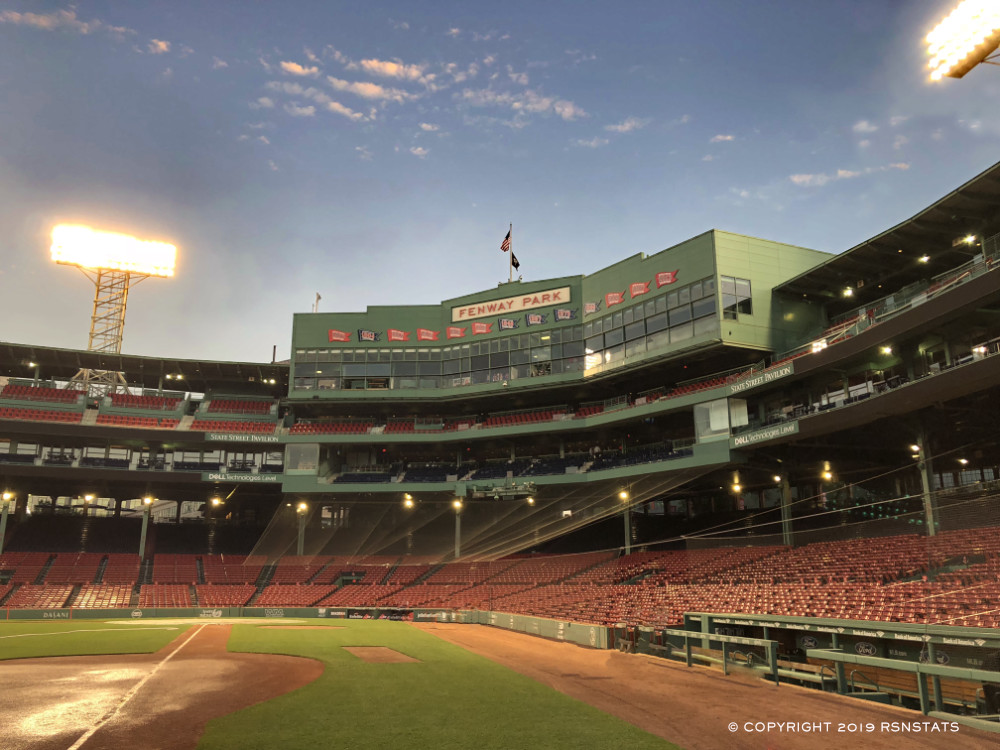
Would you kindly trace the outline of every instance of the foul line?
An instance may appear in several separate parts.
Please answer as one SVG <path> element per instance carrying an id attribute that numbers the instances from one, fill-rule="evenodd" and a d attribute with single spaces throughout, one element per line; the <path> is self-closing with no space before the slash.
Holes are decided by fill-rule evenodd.
<path id="1" fill-rule="evenodd" d="M 5 639 L 23 637 L 34 637 L 69 634 L 76 633 L 118 633 L 128 631 L 171 630 L 179 629 L 175 627 L 146 627 L 144 628 L 121 628 L 113 630 L 105 629 L 83 629 L 64 631 L 56 631 L 44 633 L 28 633 L 0 636 L 0 639 Z"/>
<path id="2" fill-rule="evenodd" d="M 68 750 L 77 750 L 88 740 L 108 721 L 115 716 L 160 669 L 195 637 L 206 625 L 201 625 L 185 640 L 172 651 L 162 660 L 143 678 L 130 690 L 113 710 L 106 713 L 81 736 Z"/>

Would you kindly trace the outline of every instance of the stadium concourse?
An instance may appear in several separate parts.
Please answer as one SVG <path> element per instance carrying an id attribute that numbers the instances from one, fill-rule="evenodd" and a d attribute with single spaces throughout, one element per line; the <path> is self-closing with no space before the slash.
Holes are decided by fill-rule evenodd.
<path id="1" fill-rule="evenodd" d="M 4 490 L 0 539 L 0 606 L 11 619 L 19 612 L 76 613 L 83 610 L 288 607 L 402 612 L 480 610 L 608 627 L 613 645 L 671 650 L 662 629 L 718 627 L 717 634 L 778 641 L 801 683 L 826 684 L 821 668 L 844 670 L 838 657 L 805 652 L 857 646 L 856 657 L 896 660 L 912 684 L 875 686 L 901 703 L 927 702 L 910 665 L 941 660 L 950 638 L 949 668 L 967 668 L 966 682 L 982 684 L 1000 640 L 999 448 L 994 426 L 1000 416 L 1000 165 L 995 165 L 902 223 L 837 255 L 714 230 L 653 254 L 628 257 L 589 275 L 508 284 L 434 304 L 295 315 L 289 362 L 249 363 L 163 359 L 0 343 L 0 489 Z M 995 716 L 990 691 L 957 686 L 953 695 L 936 683 L 936 709 Z M 90 370 L 120 373 L 128 389 L 82 390 L 73 375 Z M 844 621 L 861 634 L 867 621 L 882 635 L 846 640 Z M 845 642 L 814 635 L 839 628 Z"/>

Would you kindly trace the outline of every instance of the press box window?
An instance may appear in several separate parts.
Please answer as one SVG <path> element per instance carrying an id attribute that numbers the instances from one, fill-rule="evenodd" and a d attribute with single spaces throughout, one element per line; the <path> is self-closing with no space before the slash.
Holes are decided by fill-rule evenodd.
<path id="1" fill-rule="evenodd" d="M 723 318 L 736 320 L 740 314 L 752 315 L 752 302 L 750 280 L 723 276 L 720 279 L 720 287 L 722 294 Z"/>

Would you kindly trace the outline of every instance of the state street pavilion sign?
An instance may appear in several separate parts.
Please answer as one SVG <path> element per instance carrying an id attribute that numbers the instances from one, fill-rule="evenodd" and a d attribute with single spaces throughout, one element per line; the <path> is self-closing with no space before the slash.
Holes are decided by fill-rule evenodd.
<path id="1" fill-rule="evenodd" d="M 559 305 L 564 305 L 570 302 L 571 287 L 560 288 L 523 294 L 516 296 L 468 304 L 451 308 L 452 322 L 460 322 L 479 318 L 507 314 L 537 308 Z"/>

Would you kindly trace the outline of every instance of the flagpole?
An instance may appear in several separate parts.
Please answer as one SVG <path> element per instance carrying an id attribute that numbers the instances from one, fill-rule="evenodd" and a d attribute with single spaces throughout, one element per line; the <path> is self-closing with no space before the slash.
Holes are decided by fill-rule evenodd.
<path id="1" fill-rule="evenodd" d="M 509 283 L 512 283 L 513 279 L 513 258 L 514 256 L 512 246 L 512 222 L 509 227 L 509 232 L 508 234 L 510 238 L 509 251 Z"/>

